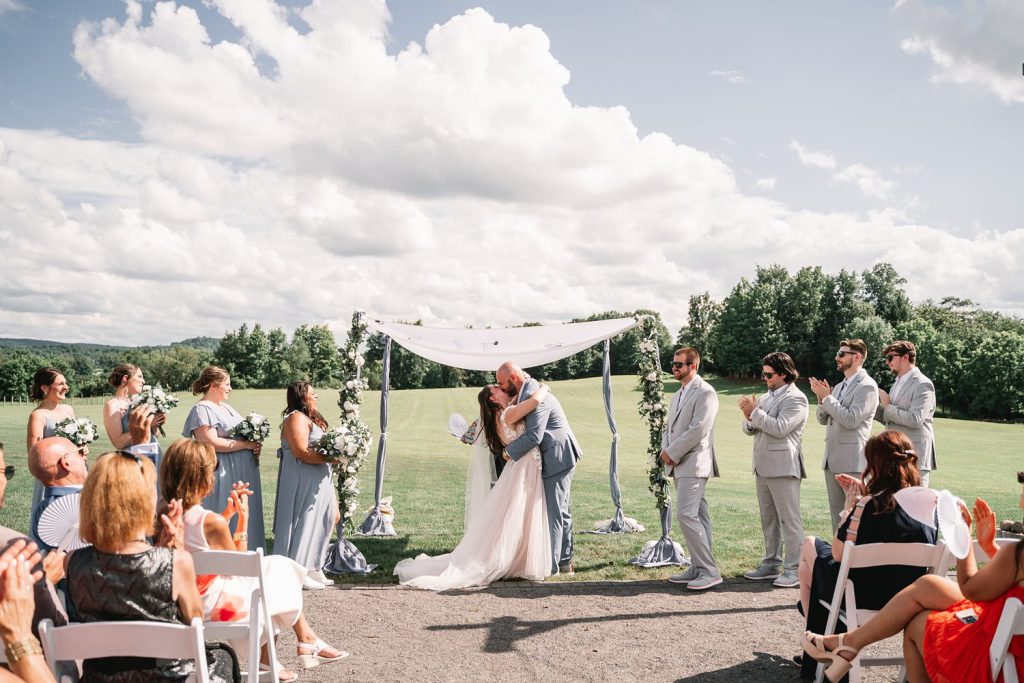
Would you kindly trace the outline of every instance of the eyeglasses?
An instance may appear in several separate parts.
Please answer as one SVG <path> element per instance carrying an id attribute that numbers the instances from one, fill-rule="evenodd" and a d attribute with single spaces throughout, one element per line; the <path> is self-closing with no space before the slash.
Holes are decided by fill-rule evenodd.
<path id="1" fill-rule="evenodd" d="M 142 463 L 139 457 L 135 454 L 125 450 L 119 449 L 115 451 L 118 455 L 134 460 L 138 464 L 140 471 L 144 476 L 144 468 Z"/>
<path id="2" fill-rule="evenodd" d="M 691 365 L 694 363 L 686 362 L 680 362 L 674 361 L 670 364 L 672 369 L 678 369 L 687 366 Z"/>
<path id="3" fill-rule="evenodd" d="M 836 354 L 836 358 L 842 358 L 847 355 L 853 355 L 859 353 L 855 351 L 849 350 L 839 350 Z"/>
<path id="4" fill-rule="evenodd" d="M 779 374 L 780 373 L 770 372 L 763 372 L 762 375 L 762 379 L 766 380 L 771 379 Z"/>
<path id="5" fill-rule="evenodd" d="M 888 354 L 884 357 L 886 361 L 891 363 L 892 362 L 894 358 L 902 357 L 905 354 Z"/>

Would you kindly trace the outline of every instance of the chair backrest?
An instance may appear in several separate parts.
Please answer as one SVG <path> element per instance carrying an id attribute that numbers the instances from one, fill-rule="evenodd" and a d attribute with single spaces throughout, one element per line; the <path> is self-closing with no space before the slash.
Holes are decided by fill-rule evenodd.
<path id="1" fill-rule="evenodd" d="M 189 625 L 142 621 L 96 622 L 55 627 L 49 618 L 40 622 L 39 631 L 47 662 L 55 676 L 58 676 L 58 662 L 120 656 L 149 657 L 164 659 L 191 659 L 195 661 L 196 680 L 202 683 L 209 681 L 203 633 L 203 625 L 200 618 L 195 617 Z"/>
<path id="2" fill-rule="evenodd" d="M 274 683 L 278 681 L 275 665 L 277 660 L 272 621 L 265 578 L 263 572 L 263 548 L 247 552 L 208 550 L 192 552 L 196 575 L 212 574 L 228 576 L 257 578 L 258 587 L 251 593 L 249 622 L 207 622 L 207 627 L 212 633 L 214 638 L 235 638 L 231 633 L 243 629 L 249 639 L 246 655 L 249 672 L 249 680 L 255 682 L 259 676 L 259 651 L 261 642 L 265 643 L 271 670 L 270 678 Z"/>
<path id="3" fill-rule="evenodd" d="M 981 562 L 991 561 L 992 558 L 983 550 L 980 544 L 977 540 L 973 540 L 976 561 Z M 997 548 L 1001 548 L 1004 545 L 1018 543 L 1020 539 L 998 538 L 994 540 Z"/>
<path id="4" fill-rule="evenodd" d="M 1024 634 L 1024 606 L 1019 599 L 1012 597 L 1006 600 L 990 647 L 989 656 L 992 679 L 994 682 L 1002 672 L 1006 681 L 1017 681 L 1015 660 L 1012 656 L 1007 657 L 1009 645 L 1013 636 Z"/>

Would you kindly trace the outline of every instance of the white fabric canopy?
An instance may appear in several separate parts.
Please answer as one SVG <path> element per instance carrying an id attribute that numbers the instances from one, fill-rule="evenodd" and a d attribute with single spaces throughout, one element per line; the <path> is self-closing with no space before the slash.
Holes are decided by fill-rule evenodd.
<path id="1" fill-rule="evenodd" d="M 370 328 L 387 336 L 410 351 L 430 360 L 449 366 L 470 370 L 495 371 L 503 361 L 510 361 L 522 367 L 534 367 L 567 357 L 634 327 L 638 322 L 632 318 L 615 319 L 545 326 L 487 329 L 463 329 L 435 328 L 373 320 L 367 324 Z"/>

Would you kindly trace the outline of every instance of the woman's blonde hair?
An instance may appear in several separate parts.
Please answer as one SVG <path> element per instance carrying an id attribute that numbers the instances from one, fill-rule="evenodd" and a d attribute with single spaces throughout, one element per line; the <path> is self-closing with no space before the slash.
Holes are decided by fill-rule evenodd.
<path id="1" fill-rule="evenodd" d="M 183 508 L 187 509 L 199 503 L 211 490 L 215 471 L 217 466 L 217 458 L 214 448 L 209 444 L 192 439 L 180 438 L 170 445 L 162 457 L 160 471 L 161 488 L 165 500 L 181 499 Z"/>
<path id="2" fill-rule="evenodd" d="M 110 552 L 142 536 L 152 535 L 156 504 L 156 471 L 152 463 L 145 457 L 128 456 L 125 452 L 109 452 L 100 456 L 92 467 L 81 492 L 79 533 L 82 538 L 103 552 Z"/>

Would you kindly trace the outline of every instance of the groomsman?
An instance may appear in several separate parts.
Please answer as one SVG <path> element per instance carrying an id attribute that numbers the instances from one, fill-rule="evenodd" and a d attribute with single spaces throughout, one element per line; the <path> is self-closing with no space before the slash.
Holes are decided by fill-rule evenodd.
<path id="1" fill-rule="evenodd" d="M 687 585 L 690 590 L 705 590 L 722 583 L 722 576 L 711 554 L 712 536 L 711 519 L 705 491 L 708 478 L 719 474 L 714 448 L 714 424 L 719 405 L 716 391 L 697 374 L 701 357 L 697 350 L 687 347 L 676 351 L 671 365 L 673 376 L 680 381 L 680 388 L 673 397 L 663 435 L 663 448 L 660 458 L 675 481 L 677 518 L 691 556 L 691 566 L 686 572 L 670 577 L 670 581 Z"/>
<path id="2" fill-rule="evenodd" d="M 875 419 L 884 424 L 885 428 L 904 432 L 913 443 L 921 475 L 922 486 L 928 487 L 929 472 L 937 467 L 934 442 L 933 419 L 936 406 L 935 389 L 932 381 L 916 367 L 916 347 L 911 341 L 899 340 L 889 344 L 883 351 L 888 368 L 897 376 L 889 392 L 879 388 L 879 405 L 875 412 Z"/>
<path id="3" fill-rule="evenodd" d="M 799 585 L 798 568 L 804 532 L 800 511 L 800 484 L 806 474 L 802 453 L 802 434 L 809 415 L 808 400 L 794 383 L 799 376 L 791 357 L 783 352 L 772 352 L 762 359 L 762 377 L 769 391 L 757 400 L 750 396 L 743 396 L 738 403 L 745 417 L 742 427 L 744 433 L 754 437 L 753 468 L 765 550 L 760 566 L 743 574 L 749 580 L 772 580 L 775 587 L 795 587 Z M 781 553 L 785 546 L 785 562 Z"/>
<path id="4" fill-rule="evenodd" d="M 863 368 L 867 353 L 866 343 L 861 339 L 842 340 L 835 357 L 838 370 L 844 374 L 844 379 L 833 389 L 826 381 L 811 377 L 810 385 L 818 401 L 816 416 L 819 423 L 826 426 L 826 441 L 823 465 L 834 534 L 838 528 L 839 516 L 845 506 L 846 494 L 836 479 L 837 474 L 847 474 L 860 479 L 866 466 L 864 446 L 870 436 L 872 420 L 879 401 L 877 384 Z"/>

